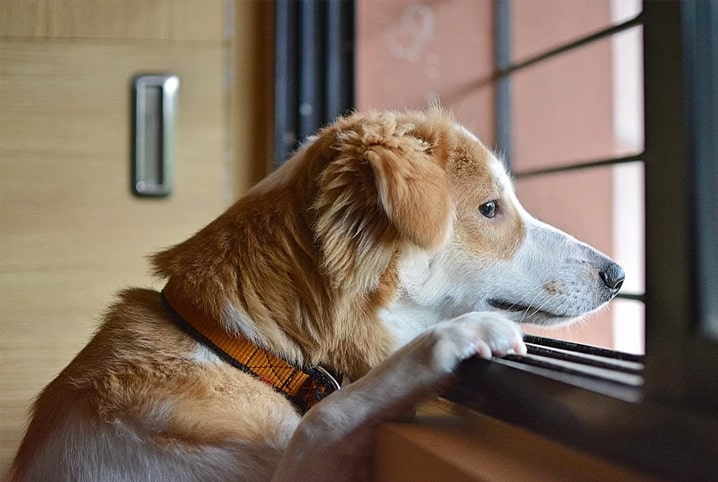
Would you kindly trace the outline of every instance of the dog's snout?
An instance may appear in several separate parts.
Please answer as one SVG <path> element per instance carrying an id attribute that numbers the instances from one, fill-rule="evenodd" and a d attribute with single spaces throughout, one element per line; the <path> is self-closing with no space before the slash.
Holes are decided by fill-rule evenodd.
<path id="1" fill-rule="evenodd" d="M 602 280 L 607 287 L 615 291 L 619 291 L 625 279 L 625 275 L 624 271 L 621 266 L 615 263 L 611 263 L 602 270 L 599 274 Z"/>

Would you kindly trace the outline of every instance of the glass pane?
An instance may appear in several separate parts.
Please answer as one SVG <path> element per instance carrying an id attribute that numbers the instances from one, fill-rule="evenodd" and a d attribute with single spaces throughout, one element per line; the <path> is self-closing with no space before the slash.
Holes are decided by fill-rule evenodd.
<path id="1" fill-rule="evenodd" d="M 613 236 L 612 253 L 615 260 L 621 264 L 629 275 L 624 283 L 623 291 L 627 293 L 641 294 L 645 292 L 645 229 L 644 164 L 640 162 L 618 165 L 612 168 L 612 198 Z"/>

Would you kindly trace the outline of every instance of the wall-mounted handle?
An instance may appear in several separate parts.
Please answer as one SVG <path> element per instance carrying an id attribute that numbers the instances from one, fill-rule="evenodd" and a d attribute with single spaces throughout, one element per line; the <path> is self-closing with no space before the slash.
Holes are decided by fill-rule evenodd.
<path id="1" fill-rule="evenodd" d="M 131 189 L 136 196 L 147 197 L 166 196 L 172 192 L 176 129 L 176 96 L 179 86 L 179 79 L 176 75 L 166 74 L 147 74 L 133 77 L 133 149 Z"/>

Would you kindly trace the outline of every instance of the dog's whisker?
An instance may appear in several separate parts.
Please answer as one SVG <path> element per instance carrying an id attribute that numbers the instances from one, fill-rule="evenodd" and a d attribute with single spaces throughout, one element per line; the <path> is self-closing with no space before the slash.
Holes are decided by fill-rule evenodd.
<path id="1" fill-rule="evenodd" d="M 538 291 L 539 293 L 536 294 L 528 306 L 530 306 L 540 294 L 540 290 L 544 288 L 551 281 L 545 281 L 522 295 L 517 301 L 510 305 L 510 308 L 513 308 L 526 300 L 531 295 Z"/>
<path id="2" fill-rule="evenodd" d="M 532 306 L 538 297 L 540 296 L 541 292 L 539 291 L 527 306 L 524 312 L 520 321 L 520 323 L 522 323 L 528 314 L 531 309 Z M 545 283 L 541 285 L 536 289 L 531 291 L 535 291 L 539 290 L 545 286 Z M 532 316 L 535 315 L 538 311 L 537 309 L 533 314 L 532 314 L 528 316 Z"/>
<path id="3" fill-rule="evenodd" d="M 540 311 L 549 303 L 555 299 L 560 295 L 556 294 L 550 297 L 535 309 L 534 314 L 533 312 L 534 315 Z M 557 307 L 556 311 L 560 313 L 559 308 L 562 308 L 562 304 L 561 304 Z"/>

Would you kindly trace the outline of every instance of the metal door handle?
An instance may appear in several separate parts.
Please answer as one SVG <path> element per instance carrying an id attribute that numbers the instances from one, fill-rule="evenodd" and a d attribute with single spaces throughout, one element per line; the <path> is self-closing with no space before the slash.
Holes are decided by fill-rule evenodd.
<path id="1" fill-rule="evenodd" d="M 147 197 L 159 197 L 168 195 L 172 192 L 173 178 L 173 168 L 175 152 L 176 122 L 176 96 L 179 86 L 179 77 L 171 74 L 146 74 L 133 77 L 133 149 L 131 189 L 136 196 Z"/>

